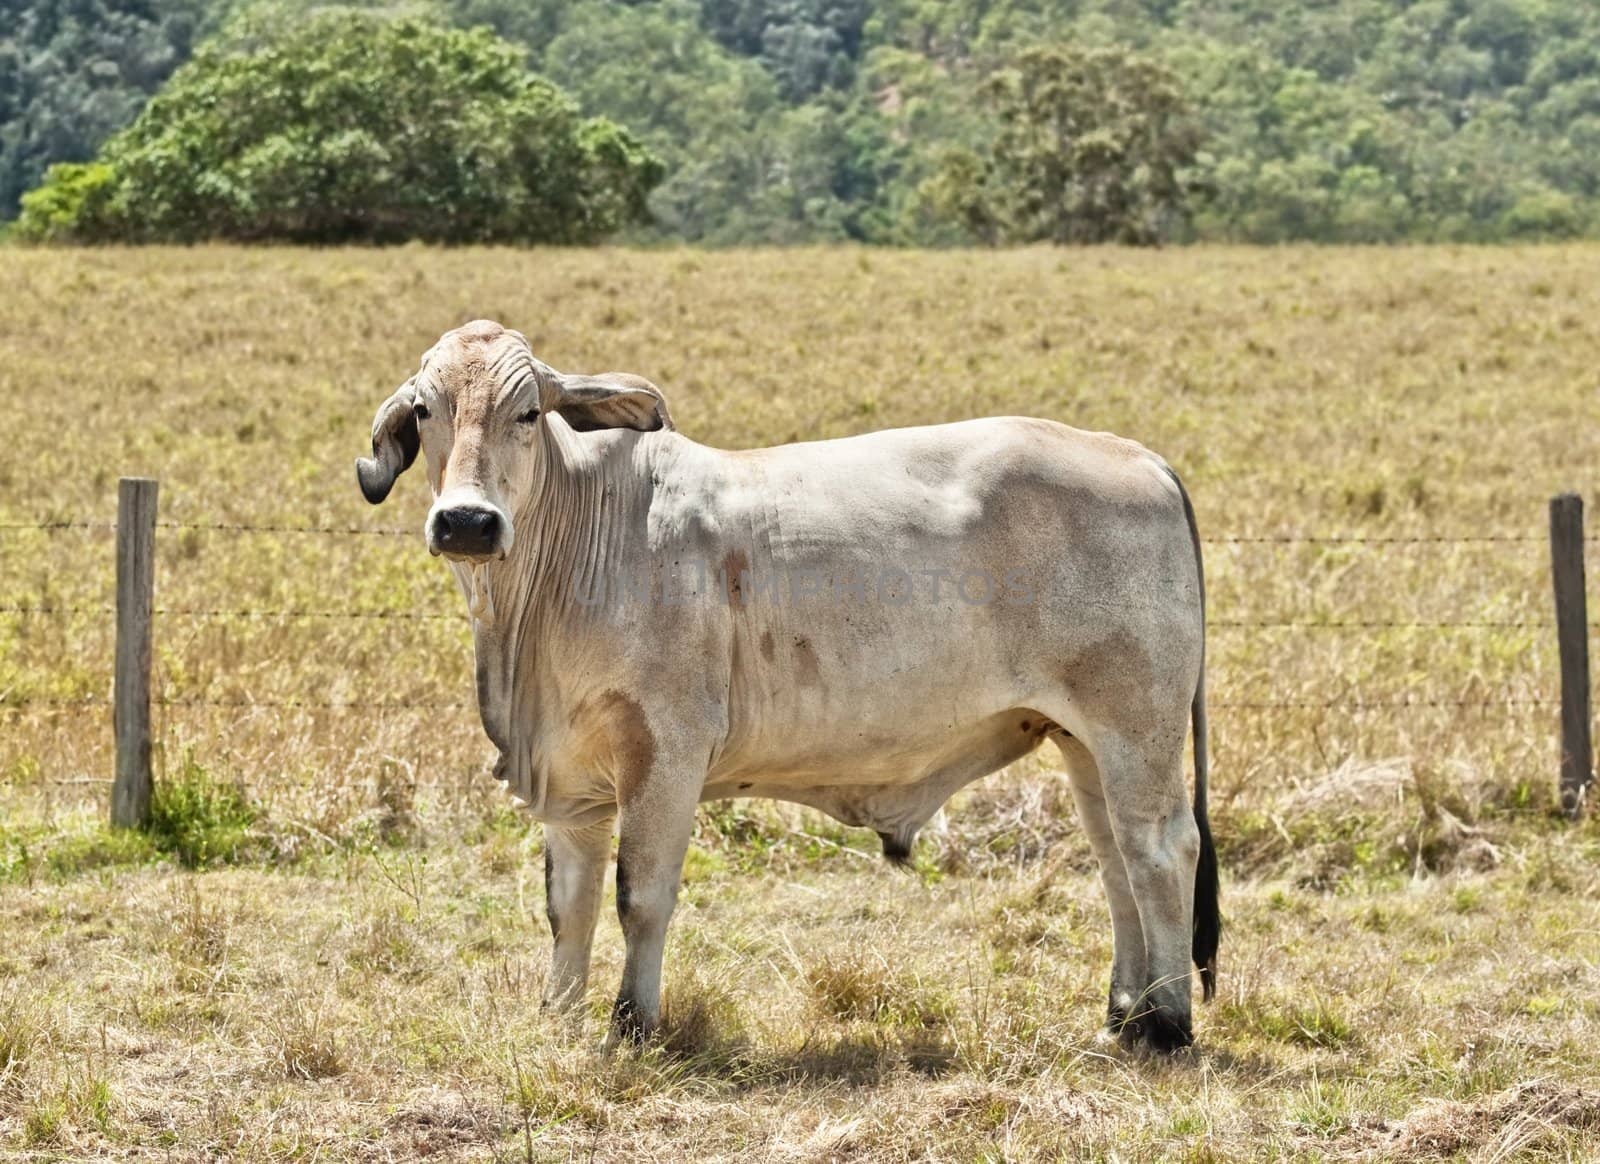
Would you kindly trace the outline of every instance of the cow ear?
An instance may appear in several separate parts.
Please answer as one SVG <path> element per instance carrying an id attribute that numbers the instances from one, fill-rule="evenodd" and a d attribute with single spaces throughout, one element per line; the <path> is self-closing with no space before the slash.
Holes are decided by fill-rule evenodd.
<path id="1" fill-rule="evenodd" d="M 659 390 L 646 379 L 626 373 L 605 373 L 598 375 L 559 375 L 547 384 L 543 406 L 546 412 L 559 412 L 572 428 L 578 431 L 593 431 L 598 429 L 627 428 L 643 431 L 674 428 L 666 403 Z"/>
<path id="2" fill-rule="evenodd" d="M 397 477 L 414 463 L 420 447 L 420 439 L 414 410 L 415 396 L 413 381 L 407 381 L 377 410 L 372 429 L 372 458 L 357 458 L 356 465 L 359 485 L 367 501 L 377 505 L 387 497 Z"/>

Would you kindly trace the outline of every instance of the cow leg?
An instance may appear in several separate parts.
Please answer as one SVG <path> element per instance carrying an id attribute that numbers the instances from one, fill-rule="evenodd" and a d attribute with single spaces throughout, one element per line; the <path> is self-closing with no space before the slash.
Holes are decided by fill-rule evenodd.
<path id="1" fill-rule="evenodd" d="M 685 779 L 683 770 L 671 771 L 656 767 L 648 781 L 622 804 L 617 865 L 617 909 L 627 948 L 620 991 L 614 1007 L 608 1046 L 620 1041 L 641 1042 L 657 1029 L 660 1019 L 661 970 L 667 928 L 675 903 L 695 816 L 700 780 Z"/>
<path id="2" fill-rule="evenodd" d="M 1115 839 L 1098 767 L 1088 749 L 1074 737 L 1056 737 L 1067 765 L 1070 783 L 1080 820 L 1099 863 L 1102 883 L 1108 900 L 1113 932 L 1113 955 L 1108 1010 L 1107 1029 L 1127 1044 L 1137 1039 L 1142 1030 L 1137 1017 L 1140 999 L 1148 982 L 1145 939 L 1138 910 L 1122 856 Z"/>
<path id="3" fill-rule="evenodd" d="M 1143 933 L 1146 957 L 1146 983 L 1134 1012 L 1144 1040 L 1156 1050 L 1169 1051 L 1191 1044 L 1191 959 L 1194 888 L 1200 839 L 1183 781 L 1182 733 L 1180 728 L 1174 745 L 1163 746 L 1153 742 L 1137 747 L 1111 735 L 1096 742 L 1095 754 L 1116 846 L 1121 855 Z"/>
<path id="4" fill-rule="evenodd" d="M 613 820 L 611 816 L 579 829 L 547 825 L 545 831 L 545 866 L 546 912 L 554 941 L 551 967 L 543 999 L 545 1007 L 569 1010 L 581 1005 L 587 982 L 591 948 L 603 893 L 604 871 L 610 854 Z"/>

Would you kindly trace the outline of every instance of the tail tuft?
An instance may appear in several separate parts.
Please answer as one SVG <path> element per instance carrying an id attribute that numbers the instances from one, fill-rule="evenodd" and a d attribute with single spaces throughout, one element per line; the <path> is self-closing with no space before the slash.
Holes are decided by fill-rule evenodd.
<path id="1" fill-rule="evenodd" d="M 1210 1001 L 1216 993 L 1216 959 L 1222 925 L 1219 902 L 1219 877 L 1217 857 L 1208 822 L 1203 814 L 1197 820 L 1200 829 L 1201 849 L 1197 870 L 1194 909 L 1194 925 L 1192 951 L 1193 960 L 1199 970 L 1204 1000 Z"/>

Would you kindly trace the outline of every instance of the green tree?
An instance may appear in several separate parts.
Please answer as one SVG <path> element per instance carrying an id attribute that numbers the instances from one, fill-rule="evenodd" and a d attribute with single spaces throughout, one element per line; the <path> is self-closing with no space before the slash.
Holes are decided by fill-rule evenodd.
<path id="1" fill-rule="evenodd" d="M 700 0 L 702 25 L 728 49 L 756 58 L 775 80 L 785 98 L 798 105 L 825 89 L 842 89 L 848 85 L 862 48 L 865 25 L 873 7 L 869 0 Z"/>
<path id="2" fill-rule="evenodd" d="M 422 20 L 335 9 L 298 20 L 247 23 L 198 51 L 128 128 L 107 141 L 90 176 L 78 168 L 54 168 L 41 188 L 25 197 L 16 233 L 31 239 L 183 241 L 206 239 L 393 242 L 398 240 L 592 242 L 644 216 L 646 196 L 662 175 L 661 165 L 634 137 L 607 119 L 582 119 L 575 104 L 550 83 L 526 71 L 523 52 L 484 29 L 457 31 Z"/>
<path id="3" fill-rule="evenodd" d="M 648 195 L 652 222 L 627 229 L 627 239 L 674 238 L 708 245 L 853 239 L 929 246 L 1053 236 L 1045 212 L 1066 215 L 1058 198 L 1030 213 L 1020 198 L 1028 166 L 1000 164 L 995 146 L 1006 130 L 994 86 L 1026 51 L 1053 44 L 1121 49 L 1162 65 L 1179 81 L 1206 148 L 1173 176 L 1184 189 L 1176 211 L 1148 203 L 1131 216 L 1144 224 L 1109 236 L 1279 241 L 1490 240 L 1600 234 L 1600 4 L 1555 0 L 778 0 L 335 0 L 342 5 L 422 16 L 460 28 L 486 24 L 521 51 L 523 63 L 569 93 L 586 113 L 624 124 L 662 164 L 664 179 Z M 0 0 L 0 221 L 53 162 L 91 163 L 108 136 L 128 125 L 172 71 L 237 10 L 255 14 L 223 44 L 234 55 L 274 41 L 260 30 L 311 20 L 329 0 Z M 1110 111 L 1111 137 L 1081 136 L 1083 172 L 1101 166 L 1100 184 L 1069 185 L 1069 201 L 1096 187 L 1110 203 L 1079 207 L 1078 223 L 1127 214 L 1115 197 L 1149 190 L 1161 167 L 1118 176 L 1127 154 Z M 123 206 L 122 168 L 64 171 L 35 217 L 68 234 L 83 202 L 108 213 Z M 1042 162 L 1055 147 L 1021 139 L 1016 152 Z M 357 94 L 357 131 L 372 120 Z"/>
<path id="4" fill-rule="evenodd" d="M 591 109 L 630 127 L 664 163 L 670 176 L 650 197 L 656 230 L 690 241 L 704 241 L 745 207 L 754 181 L 750 159 L 758 147 L 762 124 L 781 109 L 774 83 L 754 61 L 733 55 L 698 26 L 698 7 L 690 0 L 669 0 L 632 9 L 622 5 L 577 5 L 567 12 L 561 30 L 549 41 L 539 61 L 541 71 Z"/>
<path id="5" fill-rule="evenodd" d="M 1174 75 L 1157 62 L 1120 48 L 1081 49 L 1069 45 L 1024 50 L 1013 66 L 996 74 L 983 88 L 997 111 L 998 129 L 980 167 L 965 152 L 953 152 L 941 172 L 923 187 L 932 202 L 950 206 L 981 235 L 987 227 L 1008 240 L 1065 243 L 1120 242 L 1147 245 L 1172 236 L 1184 221 L 1202 135 Z"/>
<path id="6" fill-rule="evenodd" d="M 0 0 L 0 221 L 15 215 L 20 195 L 37 184 L 51 163 L 88 160 L 106 137 L 129 123 L 149 97 L 188 56 L 197 33 L 211 30 L 211 7 L 203 0 L 30 0 L 26 3 Z"/>

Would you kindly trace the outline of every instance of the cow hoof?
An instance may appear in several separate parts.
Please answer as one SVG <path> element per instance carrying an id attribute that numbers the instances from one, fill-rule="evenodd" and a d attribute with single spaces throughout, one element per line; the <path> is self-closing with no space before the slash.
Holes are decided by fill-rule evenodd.
<path id="1" fill-rule="evenodd" d="M 1130 1050 L 1139 1044 L 1143 1034 L 1143 1028 L 1139 1017 L 1130 1017 L 1126 1008 L 1114 1003 L 1109 1009 L 1107 1021 L 1104 1032 L 1107 1039 L 1115 1039 L 1123 1049 Z"/>
<path id="2" fill-rule="evenodd" d="M 1159 1009 L 1142 1016 L 1143 1037 L 1145 1045 L 1152 1051 L 1163 1054 L 1171 1054 L 1193 1045 L 1192 1022 L 1186 1017 L 1178 1017 Z"/>
<path id="3" fill-rule="evenodd" d="M 614 1005 L 606 1045 L 607 1050 L 623 1045 L 635 1047 L 642 1046 L 654 1031 L 654 1024 L 645 1021 L 632 1000 L 619 998 Z"/>

